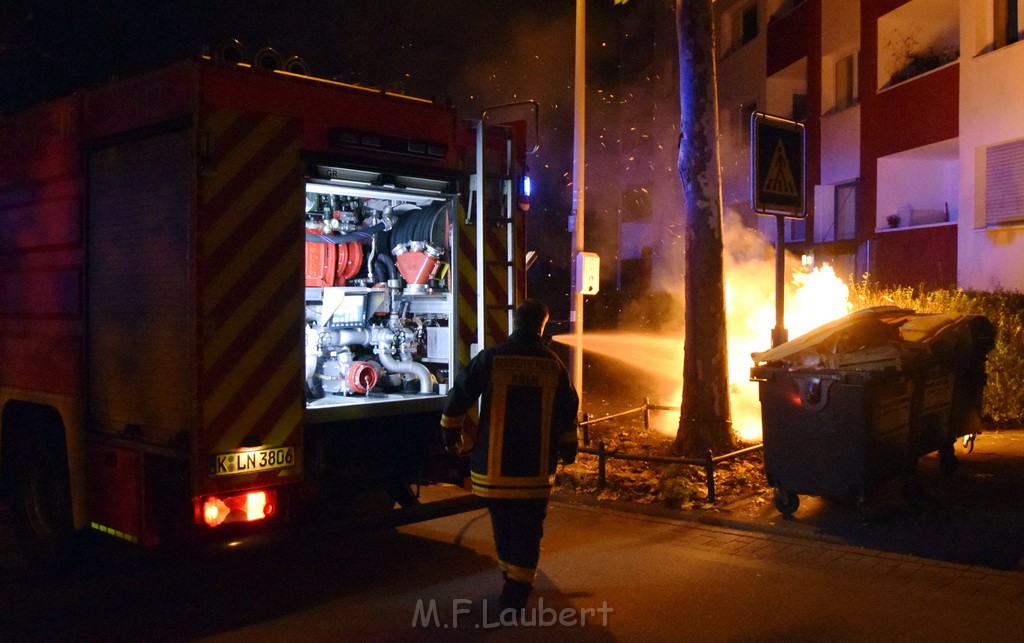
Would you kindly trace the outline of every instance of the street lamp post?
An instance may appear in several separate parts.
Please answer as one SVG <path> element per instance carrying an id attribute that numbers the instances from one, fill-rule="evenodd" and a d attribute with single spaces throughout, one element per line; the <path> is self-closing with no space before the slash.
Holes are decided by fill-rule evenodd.
<path id="1" fill-rule="evenodd" d="M 571 281 L 570 306 L 570 324 L 573 335 L 573 341 L 571 355 L 572 381 L 582 401 L 584 298 L 575 267 L 578 255 L 584 250 L 584 230 L 585 196 L 584 188 L 585 162 L 585 143 L 584 139 L 585 117 L 585 0 L 576 0 L 575 30 L 574 81 L 574 136 L 572 210 L 569 227 L 572 234 L 572 253 L 570 265 Z"/>

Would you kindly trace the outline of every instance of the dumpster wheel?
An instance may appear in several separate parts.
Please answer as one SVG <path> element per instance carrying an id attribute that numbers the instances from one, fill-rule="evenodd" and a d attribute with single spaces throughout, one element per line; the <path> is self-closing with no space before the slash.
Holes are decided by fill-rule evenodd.
<path id="1" fill-rule="evenodd" d="M 777 510 L 782 514 L 786 516 L 792 515 L 799 507 L 799 498 L 798 494 L 791 492 L 780 487 L 774 487 L 774 504 Z"/>

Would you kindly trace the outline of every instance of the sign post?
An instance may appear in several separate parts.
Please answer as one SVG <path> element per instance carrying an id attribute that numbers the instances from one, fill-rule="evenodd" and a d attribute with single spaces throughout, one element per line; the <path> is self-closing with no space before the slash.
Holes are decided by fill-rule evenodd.
<path id="1" fill-rule="evenodd" d="M 776 325 L 772 332 L 772 348 L 789 340 L 784 323 L 785 239 L 785 218 L 803 219 L 806 215 L 805 192 L 806 140 L 804 124 L 755 111 L 751 118 L 751 205 L 755 212 L 776 217 Z"/>

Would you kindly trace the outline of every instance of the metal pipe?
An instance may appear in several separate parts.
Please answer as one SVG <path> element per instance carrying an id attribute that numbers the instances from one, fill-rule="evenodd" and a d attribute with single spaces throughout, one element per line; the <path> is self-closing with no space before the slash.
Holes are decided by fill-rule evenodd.
<path id="1" fill-rule="evenodd" d="M 580 423 L 583 424 L 595 424 L 599 422 L 627 415 L 639 413 L 643 411 L 643 407 L 639 407 L 631 409 L 592 420 Z"/>
<path id="2" fill-rule="evenodd" d="M 487 268 L 485 264 L 484 224 L 484 186 L 485 182 L 484 173 L 484 123 L 482 119 L 477 123 L 476 142 L 476 218 L 475 222 L 476 254 L 476 281 L 477 345 L 478 351 L 482 351 L 486 346 L 486 336 L 485 275 Z"/>
<path id="3" fill-rule="evenodd" d="M 713 504 L 716 500 L 716 492 L 714 476 L 715 464 L 763 449 L 763 444 L 755 445 L 716 457 L 709 448 L 703 458 L 697 459 L 667 456 L 658 456 L 622 453 L 615 451 L 608 451 L 604 441 L 600 441 L 596 449 L 581 447 L 578 452 L 598 456 L 598 488 L 603 489 L 606 485 L 606 472 L 607 460 L 612 458 L 629 461 L 639 461 L 663 464 L 677 464 L 703 467 L 705 472 L 708 502 Z"/>
<path id="4" fill-rule="evenodd" d="M 370 331 L 365 329 L 346 329 L 335 331 L 338 335 L 338 344 L 343 345 L 370 345 L 373 341 Z"/>
<path id="5" fill-rule="evenodd" d="M 743 455 L 758 451 L 763 450 L 763 444 L 759 444 L 741 449 L 730 453 L 715 457 L 714 460 L 717 463 L 727 461 Z"/>
<path id="6" fill-rule="evenodd" d="M 712 452 L 709 448 L 705 455 L 705 460 L 704 465 L 707 489 L 707 498 L 708 502 L 713 504 L 715 501 L 715 485 L 714 476 L 715 466 L 714 457 Z"/>
<path id="7" fill-rule="evenodd" d="M 431 374 L 428 368 L 424 365 L 420 363 L 412 361 L 400 361 L 391 356 L 385 341 L 380 341 L 376 347 L 375 352 L 380 359 L 381 364 L 389 371 L 397 373 L 413 375 L 418 378 L 420 385 L 420 394 L 431 394 L 433 390 Z"/>
<path id="8" fill-rule="evenodd" d="M 658 456 L 622 453 L 615 451 L 609 451 L 605 449 L 603 452 L 606 458 L 626 460 L 627 461 L 640 461 L 663 464 L 677 464 L 697 466 L 704 466 L 706 459 L 694 459 L 670 456 Z M 601 451 L 597 449 L 585 448 L 580 448 L 578 452 L 593 455 L 600 455 Z"/>
<path id="9" fill-rule="evenodd" d="M 651 410 L 672 411 L 679 412 L 679 406 L 668 406 L 664 405 L 650 404 L 649 407 Z"/>
<path id="10" fill-rule="evenodd" d="M 776 325 L 772 332 L 772 348 L 778 346 L 788 341 L 788 334 L 784 320 L 785 283 L 785 219 L 783 215 L 776 214 L 776 257 L 775 265 L 776 313 Z"/>

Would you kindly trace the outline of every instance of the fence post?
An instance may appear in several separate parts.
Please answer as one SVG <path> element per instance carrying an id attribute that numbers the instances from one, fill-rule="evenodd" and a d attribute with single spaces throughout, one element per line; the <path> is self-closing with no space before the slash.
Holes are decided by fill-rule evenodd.
<path id="1" fill-rule="evenodd" d="M 605 443 L 603 440 L 598 442 L 598 458 L 599 462 L 598 479 L 598 488 L 603 489 L 606 484 L 606 460 L 607 460 Z"/>
<path id="2" fill-rule="evenodd" d="M 583 419 L 583 442 L 584 446 L 589 446 L 590 442 L 589 427 L 589 413 L 584 413 L 582 417 Z"/>
<path id="3" fill-rule="evenodd" d="M 643 422 L 645 431 L 648 431 L 650 427 L 650 402 L 649 398 L 645 397 L 644 402 Z"/>
<path id="4" fill-rule="evenodd" d="M 715 503 L 715 494 L 714 467 L 713 453 L 709 448 L 705 455 L 705 460 L 704 465 L 706 477 L 707 491 L 707 498 L 709 503 Z"/>

